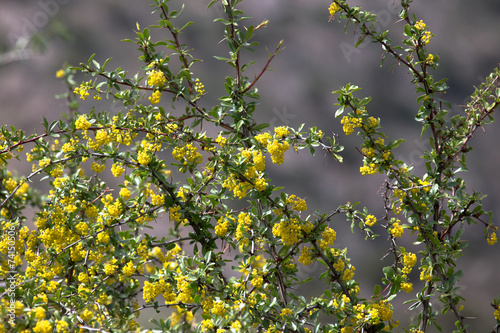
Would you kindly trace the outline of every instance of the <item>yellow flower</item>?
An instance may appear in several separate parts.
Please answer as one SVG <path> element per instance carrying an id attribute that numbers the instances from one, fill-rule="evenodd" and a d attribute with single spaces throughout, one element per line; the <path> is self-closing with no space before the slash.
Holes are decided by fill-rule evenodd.
<path id="1" fill-rule="evenodd" d="M 224 147 L 226 145 L 227 141 L 227 139 L 220 134 L 219 134 L 217 138 L 216 137 L 216 142 L 222 147 Z"/>
<path id="2" fill-rule="evenodd" d="M 389 230 L 390 233 L 396 238 L 401 237 L 404 232 L 404 230 L 402 226 L 397 222 L 392 225 L 392 226 Z"/>
<path id="3" fill-rule="evenodd" d="M 426 24 L 421 20 L 417 22 L 416 22 L 414 26 L 417 30 L 424 30 L 426 28 Z"/>
<path id="4" fill-rule="evenodd" d="M 406 292 L 409 293 L 412 291 L 413 291 L 413 287 L 412 283 L 404 282 L 402 283 L 401 284 L 401 289 Z"/>
<path id="5" fill-rule="evenodd" d="M 97 173 L 99 173 L 103 171 L 105 169 L 105 165 L 103 164 L 99 164 L 95 162 L 93 162 L 91 166 L 91 169 Z"/>
<path id="6" fill-rule="evenodd" d="M 376 127 L 378 125 L 378 121 L 377 119 L 373 117 L 370 117 L 367 119 L 368 125 L 371 129 L 372 128 Z"/>
<path id="7" fill-rule="evenodd" d="M 78 95 L 80 95 L 80 97 L 82 100 L 86 100 L 86 99 L 89 95 L 88 91 L 91 87 L 92 84 L 91 81 L 87 81 L 89 82 L 82 82 L 80 86 L 75 88 L 73 92 Z"/>
<path id="8" fill-rule="evenodd" d="M 341 8 L 337 3 L 333 2 L 329 7 L 329 12 L 332 17 L 337 11 L 341 10 Z"/>
<path id="9" fill-rule="evenodd" d="M 362 175 L 370 175 L 375 174 L 378 172 L 378 168 L 375 163 L 371 163 L 369 164 L 364 164 L 363 167 L 360 167 L 360 171 Z"/>
<path id="10" fill-rule="evenodd" d="M 270 154 L 271 154 L 271 158 L 272 162 L 278 165 L 282 164 L 284 161 L 284 154 L 289 148 L 289 143 L 285 141 L 286 142 L 280 143 L 276 138 L 273 142 L 269 143 L 268 142 L 267 149 Z"/>
<path id="11" fill-rule="evenodd" d="M 218 223 L 216 227 L 215 228 L 215 234 L 221 237 L 224 237 L 227 233 L 228 229 L 229 221 L 223 217 L 221 217 L 218 221 Z"/>
<path id="12" fill-rule="evenodd" d="M 307 209 L 307 204 L 305 200 L 300 198 L 295 195 L 292 195 L 287 198 L 286 203 L 288 205 L 292 205 L 292 209 L 296 210 L 297 211 L 306 211 Z"/>
<path id="13" fill-rule="evenodd" d="M 198 78 L 195 81 L 195 89 L 200 95 L 204 95 L 205 93 L 205 88 L 203 82 L 202 84 Z"/>
<path id="14" fill-rule="evenodd" d="M 333 243 L 336 239 L 336 232 L 332 229 L 329 227 L 328 227 L 322 232 L 321 236 L 320 247 L 322 250 L 326 250 L 328 247 L 328 246 L 333 244 Z"/>
<path id="15" fill-rule="evenodd" d="M 231 324 L 231 326 L 234 330 L 239 331 L 241 328 L 241 323 L 237 320 L 235 321 Z"/>
<path id="16" fill-rule="evenodd" d="M 280 138 L 284 138 L 288 136 L 289 132 L 289 130 L 288 128 L 284 126 L 279 126 L 281 127 L 277 127 L 274 129 L 276 136 L 276 137 Z"/>
<path id="17" fill-rule="evenodd" d="M 497 240 L 497 236 L 495 232 L 492 232 L 487 239 L 487 243 L 490 245 L 492 245 L 496 244 Z"/>
<path id="18" fill-rule="evenodd" d="M 91 124 L 86 118 L 84 115 L 80 115 L 78 119 L 76 120 L 75 125 L 76 129 L 81 130 L 87 130 L 91 125 Z"/>
<path id="19" fill-rule="evenodd" d="M 301 254 L 299 257 L 298 261 L 302 264 L 304 265 L 308 265 L 312 263 L 313 262 L 312 249 L 312 248 L 303 246 L 305 247 L 302 248 Z"/>
<path id="20" fill-rule="evenodd" d="M 287 317 L 291 317 L 293 315 L 293 311 L 292 310 L 288 308 L 285 308 L 281 310 L 281 312 L 280 316 L 284 319 Z"/>
<path id="21" fill-rule="evenodd" d="M 142 150 L 138 155 L 137 161 L 142 165 L 147 165 L 151 160 L 151 156 L 146 152 L 148 151 Z"/>
<path id="22" fill-rule="evenodd" d="M 129 199 L 131 195 L 131 191 L 129 189 L 125 188 L 121 188 L 119 194 L 119 196 L 123 198 L 124 200 L 128 200 Z"/>
<path id="23" fill-rule="evenodd" d="M 38 321 L 45 319 L 46 315 L 46 310 L 42 307 L 39 307 L 35 308 L 35 316 Z"/>
<path id="24" fill-rule="evenodd" d="M 264 146 L 266 146 L 268 145 L 268 141 L 272 139 L 272 136 L 268 133 L 262 133 L 257 135 L 256 134 L 255 138 L 258 142 Z"/>
<path id="25" fill-rule="evenodd" d="M 147 81 L 149 86 L 155 86 L 160 88 L 164 86 L 167 80 L 163 72 L 159 70 L 152 70 L 149 75 Z"/>
<path id="26" fill-rule="evenodd" d="M 405 266 L 409 267 L 413 267 L 416 263 L 417 258 L 415 254 L 413 253 L 405 253 L 403 257 L 403 262 Z"/>
<path id="27" fill-rule="evenodd" d="M 122 165 L 118 163 L 114 163 L 112 166 L 111 171 L 114 177 L 118 177 L 120 176 L 124 173 L 125 169 Z"/>
<path id="28" fill-rule="evenodd" d="M 426 59 L 426 63 L 429 64 L 433 64 L 434 56 L 431 54 L 429 54 Z"/>
<path id="29" fill-rule="evenodd" d="M 148 98 L 151 103 L 151 104 L 155 104 L 159 103 L 161 98 L 162 94 L 159 90 L 155 90 L 152 95 L 152 96 Z"/>
<path id="30" fill-rule="evenodd" d="M 365 220 L 365 224 L 370 227 L 374 225 L 377 221 L 376 217 L 372 215 L 368 215 Z"/>
<path id="31" fill-rule="evenodd" d="M 44 168 L 44 167 L 49 165 L 51 161 L 50 158 L 46 157 L 39 162 L 39 166 L 42 168 Z"/>
<path id="32" fill-rule="evenodd" d="M 216 302 L 214 302 L 211 311 L 214 314 L 219 316 L 223 316 L 224 315 L 226 311 L 224 306 L 224 302 L 220 301 Z"/>
<path id="33" fill-rule="evenodd" d="M 44 321 L 39 321 L 33 329 L 33 332 L 38 333 L 51 333 L 53 329 L 52 324 L 47 320 L 42 320 Z"/>

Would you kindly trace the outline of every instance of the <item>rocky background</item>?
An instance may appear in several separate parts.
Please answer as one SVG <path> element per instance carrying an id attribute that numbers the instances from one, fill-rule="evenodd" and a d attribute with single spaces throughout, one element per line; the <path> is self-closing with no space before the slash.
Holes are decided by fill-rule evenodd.
<path id="1" fill-rule="evenodd" d="M 361 94 L 373 97 L 367 108 L 371 115 L 381 118 L 383 129 L 391 138 L 405 138 L 407 142 L 395 152 L 397 157 L 411 164 L 423 175 L 425 167 L 419 157 L 428 146 L 426 138 L 420 140 L 420 126 L 412 119 L 418 108 L 414 88 L 410 85 L 411 75 L 390 58 L 380 67 L 381 47 L 367 42 L 354 50 L 354 43 L 358 37 L 350 28 L 345 35 L 342 23 L 328 21 L 328 7 L 331 1 L 289 0 L 246 0 L 241 7 L 252 17 L 247 24 L 255 25 L 269 18 L 268 28 L 257 31 L 256 39 L 262 44 L 247 56 L 257 62 L 246 73 L 251 77 L 258 73 L 267 59 L 267 49 L 272 52 L 280 40 L 284 38 L 286 49 L 278 55 L 258 85 L 262 98 L 255 117 L 274 126 L 316 126 L 328 135 L 336 133 L 345 147 L 343 164 L 338 163 L 320 151 L 312 158 L 307 153 L 286 155 L 287 163 L 279 167 L 271 167 L 272 178 L 275 183 L 286 187 L 286 191 L 307 198 L 310 214 L 315 210 L 328 211 L 347 201 L 359 201 L 380 217 L 382 206 L 382 195 L 378 191 L 384 180 L 384 175 L 362 176 L 359 172 L 362 158 L 355 148 L 361 145 L 359 137 L 343 135 L 339 119 L 334 118 L 336 97 L 330 93 L 349 82 L 363 87 Z M 54 95 L 64 92 L 65 87 L 54 75 L 65 62 L 74 65 L 85 62 L 93 52 L 99 62 L 113 56 L 108 68 L 121 66 L 132 74 L 139 70 L 138 53 L 132 44 L 119 41 L 126 38 L 135 39 L 136 21 L 142 28 L 156 22 L 149 1 L 1 0 L 0 5 L 0 127 L 5 124 L 24 129 L 28 134 L 41 129 L 41 116 L 53 121 L 67 110 L 65 101 L 55 99 Z M 440 66 L 435 74 L 436 78 L 449 78 L 450 89 L 447 96 L 453 107 L 451 113 L 461 113 L 468 97 L 500 61 L 500 1 L 418 1 L 412 4 L 413 12 L 424 21 L 435 35 L 429 46 L 432 53 L 441 55 Z M 478 332 L 490 331 L 494 324 L 490 303 L 500 290 L 500 253 L 498 245 L 489 248 L 482 236 L 482 226 L 471 225 L 468 254 L 457 262 L 458 268 L 465 267 L 469 273 L 461 280 L 463 295 L 466 299 L 464 315 L 471 317 L 470 324 Z M 206 108 L 217 104 L 217 97 L 222 94 L 224 76 L 233 75 L 230 67 L 214 59 L 213 55 L 226 56 L 226 44 L 221 43 L 223 26 L 212 21 L 222 13 L 218 6 L 206 10 L 207 1 L 187 0 L 178 27 L 188 20 L 196 22 L 180 36 L 193 49 L 192 54 L 203 61 L 192 67 L 207 89 Z M 496 223 L 500 224 L 498 177 L 500 132 L 494 123 L 477 132 L 472 144 L 475 149 L 468 155 L 469 173 L 462 175 L 471 190 L 489 195 L 484 201 L 485 209 L 493 211 Z M 374 283 L 380 283 L 381 269 L 386 263 L 380 260 L 388 247 L 384 239 L 365 243 L 360 233 L 351 234 L 348 223 L 338 218 L 333 226 L 338 232 L 336 246 L 343 248 L 348 246 L 364 296 L 369 297 Z M 380 30 L 390 30 L 393 41 L 400 39 L 403 26 L 397 15 L 399 0 L 351 1 L 380 16 Z M 13 163 L 9 166 L 22 176 L 32 168 L 28 163 Z M 446 333 L 454 329 L 453 318 L 449 315 L 441 323 Z M 312 265 L 302 272 L 304 276 L 319 275 L 321 267 Z M 407 318 L 407 306 L 397 303 L 396 317 Z M 81 104 L 81 112 L 86 114 L 95 103 L 89 101 Z M 170 38 L 159 31 L 153 31 L 153 39 Z M 407 247 L 416 253 L 411 237 L 407 237 Z M 97 104 L 112 111 L 116 104 Z M 413 272 L 415 285 L 419 283 L 417 272 Z M 181 1 L 173 0 L 171 5 L 180 7 Z M 311 288 L 311 296 L 321 291 Z"/>

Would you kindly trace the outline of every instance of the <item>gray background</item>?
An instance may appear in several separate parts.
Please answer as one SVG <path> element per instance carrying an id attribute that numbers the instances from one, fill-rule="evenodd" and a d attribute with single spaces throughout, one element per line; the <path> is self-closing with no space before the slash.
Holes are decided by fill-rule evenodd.
<path id="1" fill-rule="evenodd" d="M 367 108 L 371 115 L 381 118 L 383 129 L 391 138 L 405 138 L 406 142 L 395 153 L 398 158 L 413 164 L 417 174 L 423 174 L 423 163 L 418 158 L 427 147 L 426 140 L 419 141 L 420 128 L 413 118 L 418 107 L 410 73 L 387 58 L 385 66 L 380 68 L 381 47 L 367 42 L 351 54 L 346 54 L 345 50 L 351 50 L 357 37 L 350 28 L 344 35 L 342 23 L 328 21 L 328 1 L 247 0 L 241 7 L 254 18 L 245 23 L 256 25 L 265 19 L 271 20 L 267 28 L 257 31 L 256 38 L 261 44 L 250 57 L 257 62 L 246 73 L 250 77 L 258 73 L 267 59 L 266 48 L 272 52 L 280 40 L 284 38 L 286 49 L 276 57 L 271 66 L 274 71 L 267 72 L 258 84 L 262 99 L 256 114 L 257 120 L 277 126 L 318 126 L 325 134 L 337 133 L 344 147 L 344 164 L 340 164 L 319 151 L 312 159 L 307 152 L 287 154 L 285 165 L 278 167 L 268 164 L 274 184 L 285 186 L 285 191 L 307 198 L 310 213 L 317 209 L 326 212 L 347 201 L 360 201 L 379 217 L 382 212 L 382 198 L 378 191 L 384 180 L 383 175 L 363 176 L 359 173 L 362 158 L 356 150 L 362 143 L 355 135 L 347 137 L 343 134 L 339 119 L 334 118 L 336 97 L 330 93 L 349 82 L 363 87 L 361 94 L 374 98 Z M 139 68 L 135 46 L 119 40 L 134 37 L 136 21 L 143 27 L 156 22 L 147 1 L 1 0 L 0 5 L 0 52 L 4 54 L 0 61 L 0 124 L 13 125 L 30 133 L 36 130 L 41 131 L 41 115 L 52 121 L 66 111 L 65 101 L 52 98 L 66 89 L 54 73 L 66 62 L 74 65 L 86 61 L 93 52 L 100 63 L 108 57 L 114 57 L 108 68 L 121 67 L 134 74 Z M 451 112 L 460 112 L 468 97 L 500 61 L 499 1 L 418 1 L 412 5 L 412 10 L 436 35 L 428 46 L 432 53 L 441 55 L 441 64 L 435 75 L 437 79 L 448 77 L 450 89 L 447 96 L 453 107 Z M 478 225 L 467 226 L 469 246 L 466 255 L 457 262 L 458 268 L 466 268 L 466 274 L 461 281 L 463 295 L 466 299 L 464 315 L 477 318 L 469 321 L 474 330 L 484 332 L 493 328 L 494 324 L 490 303 L 494 297 L 500 294 L 498 246 L 488 247 L 482 236 L 483 228 Z M 211 22 L 221 13 L 217 6 L 206 11 L 206 1 L 189 0 L 177 26 L 188 20 L 196 22 L 180 36 L 193 49 L 192 54 L 203 61 L 192 68 L 205 85 L 208 93 L 203 106 L 212 107 L 223 92 L 223 80 L 226 75 L 234 75 L 229 66 L 213 59 L 212 55 L 227 56 L 227 46 L 221 42 L 223 25 Z M 462 175 L 471 190 L 489 194 L 484 201 L 485 208 L 498 215 L 499 194 L 498 189 L 499 142 L 498 125 L 493 124 L 477 132 L 472 143 L 475 150 L 468 155 L 470 173 Z M 374 242 L 364 242 L 361 233 L 351 234 L 348 224 L 341 218 L 332 223 L 338 234 L 336 246 L 340 248 L 348 247 L 364 297 L 369 297 L 375 283 L 380 283 L 381 267 L 390 263 L 379 260 L 388 248 L 384 236 Z M 399 1 L 352 1 L 380 15 L 382 30 L 390 29 L 392 40 L 399 41 L 403 27 L 397 16 Z M 33 33 L 46 43 L 43 50 L 4 55 Z M 395 318 L 400 317 L 402 328 L 412 314 L 397 300 Z M 31 165 L 13 162 L 10 166 L 21 175 L 30 171 Z M 304 276 L 317 275 L 322 271 L 320 265 L 311 265 L 300 273 Z M 453 318 L 447 314 L 440 322 L 445 332 L 454 329 Z M 414 240 L 406 235 L 403 244 L 414 253 L 419 250 L 410 243 Z M 91 100 L 82 104 L 81 112 L 86 114 L 95 103 Z M 153 39 L 170 38 L 165 32 L 153 31 Z M 418 271 L 412 272 L 416 290 L 419 286 Z M 307 287 L 312 295 L 320 294 L 321 290 Z M 401 300 L 410 299 L 412 295 L 401 295 Z M 116 105 L 108 103 L 111 112 Z"/>

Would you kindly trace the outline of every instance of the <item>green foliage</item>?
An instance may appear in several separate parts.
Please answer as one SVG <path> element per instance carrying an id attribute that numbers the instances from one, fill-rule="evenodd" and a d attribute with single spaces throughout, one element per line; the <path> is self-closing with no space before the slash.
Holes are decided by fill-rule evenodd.
<path id="1" fill-rule="evenodd" d="M 416 319 L 405 331 L 426 332 L 431 325 L 439 328 L 433 300 L 444 303 L 442 313 L 453 312 L 458 332 L 467 332 L 469 324 L 460 312 L 465 300 L 460 296 L 458 283 L 464 272 L 456 269 L 456 262 L 466 248 L 466 224 L 483 224 L 485 237 L 492 246 L 496 241 L 496 229 L 491 222 L 491 214 L 483 210 L 479 193 L 468 191 L 458 172 L 467 170 L 466 157 L 473 134 L 480 127 L 493 121 L 493 113 L 500 103 L 499 72 L 497 68 L 474 93 L 463 113 L 451 116 L 443 94 L 448 88 L 444 80 L 435 80 L 432 74 L 440 60 L 425 49 L 433 35 L 409 10 L 411 1 L 401 1 L 400 19 L 405 22 L 403 45 L 395 45 L 385 32 L 375 31 L 376 15 L 342 1 L 333 1 L 329 12 L 347 25 L 353 22 L 360 36 L 357 46 L 366 39 L 381 45 L 387 56 L 410 71 L 420 107 L 414 119 L 422 125 L 422 137 L 428 137 L 431 148 L 423 154 L 427 170 L 422 176 L 412 172 L 412 167 L 395 158 L 393 150 L 405 142 L 401 139 L 390 140 L 381 130 L 381 120 L 369 115 L 370 97 L 358 97 L 362 88 L 349 83 L 334 92 L 338 102 L 335 117 L 340 117 L 346 135 L 356 132 L 362 140 L 363 175 L 385 173 L 384 215 L 378 219 L 356 203 L 341 204 L 331 212 L 306 215 L 307 202 L 270 182 L 265 163 L 285 164 L 285 151 L 309 149 L 312 155 L 319 147 L 341 162 L 341 148 L 334 137 L 328 138 L 318 129 L 279 127 L 266 131 L 267 124 L 257 123 L 253 115 L 258 107 L 257 83 L 284 45 L 280 42 L 256 76 L 245 75 L 252 62 L 244 63 L 241 54 L 259 46 L 253 39 L 269 22 L 244 27 L 245 13 L 236 7 L 244 0 L 213 0 L 208 6 L 222 6 L 224 17 L 214 20 L 224 26 L 224 39 L 229 55 L 216 58 L 228 64 L 233 74 L 224 80 L 225 93 L 213 107 L 202 106 L 206 89 L 194 73 L 196 60 L 182 41 L 182 31 L 193 23 L 176 28 L 176 20 L 183 11 L 173 9 L 168 0 L 153 0 L 154 13 L 158 18 L 157 24 L 146 28 L 137 27 L 135 43 L 143 68 L 133 76 L 122 68 L 108 69 L 109 58 L 102 65 L 91 56 L 87 62 L 57 72 L 69 87 L 69 119 L 50 122 L 43 118 L 43 133 L 27 135 L 24 131 L 3 125 L 0 136 L 0 202 L 3 237 L 0 244 L 2 256 L 2 298 L 0 331 L 68 332 L 77 330 L 111 332 L 148 331 L 137 323 L 136 318 L 150 308 L 160 313 L 151 323 L 157 332 L 368 332 L 391 331 L 399 325 L 390 302 L 405 292 L 416 292 L 410 306 Z M 382 269 L 383 277 L 370 299 L 362 299 L 347 250 L 334 247 L 336 235 L 331 218 L 341 214 L 368 239 L 375 239 L 380 231 L 389 241 L 393 263 Z M 91 96 L 98 102 L 102 97 L 122 102 L 123 109 L 115 114 L 97 109 L 79 111 L 78 100 Z M 317 298 L 297 293 L 295 287 L 317 278 L 324 282 L 325 289 Z M 15 178 L 7 169 L 12 158 L 32 163 L 32 173 Z M 322 274 L 303 281 L 298 274 L 301 265 L 322 264 Z M 414 234 L 421 250 L 414 254 L 398 244 L 404 232 Z M 51 185 L 49 194 L 39 194 L 28 185 L 38 178 Z M 420 272 L 421 283 L 414 286 L 408 277 L 415 266 Z M 493 301 L 495 319 L 500 325 L 499 298 Z M 89 79 L 77 85 L 74 77 L 80 71 Z M 36 209 L 34 228 L 28 219 L 28 209 Z M 150 35 L 155 29 L 165 37 L 155 42 Z M 166 231 L 160 236 L 154 229 L 160 226 Z M 105 173 L 116 177 L 113 183 Z M 26 157 L 20 154 L 28 146 Z"/>

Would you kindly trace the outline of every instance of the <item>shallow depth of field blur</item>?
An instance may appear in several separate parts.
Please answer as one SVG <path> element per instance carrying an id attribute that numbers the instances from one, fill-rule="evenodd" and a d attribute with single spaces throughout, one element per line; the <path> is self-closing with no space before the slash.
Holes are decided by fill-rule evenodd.
<path id="1" fill-rule="evenodd" d="M 363 159 L 356 149 L 362 142 L 356 135 L 344 136 L 339 119 L 334 118 L 336 97 L 330 93 L 349 82 L 363 88 L 360 94 L 373 97 L 367 108 L 370 115 L 381 118 L 382 130 L 391 138 L 403 138 L 407 140 L 395 152 L 396 157 L 424 172 L 424 163 L 418 157 L 429 147 L 425 138 L 420 141 L 420 126 L 412 118 L 418 108 L 410 74 L 388 57 L 384 65 L 380 67 L 381 47 L 367 42 L 354 50 L 354 44 L 358 37 L 350 28 L 345 35 L 342 23 L 328 21 L 330 1 L 246 0 L 241 8 L 253 18 L 247 23 L 256 25 L 268 18 L 268 28 L 257 31 L 256 38 L 262 44 L 245 57 L 257 61 L 245 75 L 252 76 L 259 73 L 267 58 L 267 49 L 274 50 L 280 40 L 284 38 L 286 49 L 277 56 L 258 84 L 259 91 L 262 97 L 260 107 L 255 113 L 257 120 L 276 126 L 316 126 L 328 135 L 335 132 L 346 149 L 343 153 L 344 163 L 340 164 L 319 150 L 313 158 L 306 152 L 297 155 L 290 151 L 283 166 L 269 165 L 273 182 L 306 199 L 310 215 L 316 210 L 327 212 L 348 201 L 359 202 L 380 218 L 383 206 L 380 188 L 384 180 L 384 175 L 363 176 L 358 172 Z M 67 110 L 65 100 L 56 100 L 53 95 L 64 92 L 65 87 L 54 75 L 65 62 L 75 65 L 88 59 L 91 54 L 96 53 L 95 60 L 102 62 L 109 57 L 113 57 L 107 68 L 122 67 L 133 75 L 139 70 L 138 53 L 133 44 L 120 42 L 124 38 L 135 39 L 136 22 L 142 27 L 156 23 L 148 1 L 2 0 L 0 4 L 0 125 L 13 125 L 29 134 L 41 129 L 41 115 L 53 122 Z M 492 0 L 478 2 L 458 1 L 418 1 L 411 6 L 418 18 L 423 20 L 435 36 L 428 46 L 432 54 L 440 54 L 440 66 L 435 74 L 437 80 L 447 76 L 450 89 L 447 96 L 453 106 L 451 113 L 461 112 L 467 98 L 500 61 L 500 33 L 498 29 L 500 2 Z M 464 316 L 478 318 L 468 320 L 475 332 L 490 331 L 494 323 L 490 302 L 500 294 L 500 255 L 499 245 L 488 246 L 483 237 L 481 226 L 472 225 L 467 254 L 456 263 L 467 271 L 461 281 L 462 293 L 466 300 Z M 222 13 L 217 6 L 206 10 L 207 1 L 187 0 L 184 13 L 176 25 L 180 27 L 187 21 L 196 22 L 181 35 L 182 41 L 193 49 L 192 54 L 203 61 L 191 68 L 205 85 L 208 94 L 202 101 L 207 109 L 217 103 L 217 98 L 223 93 L 223 77 L 234 74 L 229 66 L 215 59 L 213 55 L 225 56 L 228 50 L 222 40 L 223 25 L 212 21 Z M 489 195 L 484 201 L 484 209 L 493 211 L 495 224 L 500 226 L 500 178 L 497 172 L 500 161 L 500 131 L 496 123 L 476 132 L 472 144 L 474 149 L 468 156 L 469 172 L 462 175 L 470 189 Z M 382 259 L 388 246 L 384 237 L 372 242 L 365 242 L 360 232 L 351 233 L 348 222 L 338 217 L 334 226 L 337 233 L 336 247 L 348 247 L 356 272 L 355 279 L 361 283 L 362 296 L 370 297 L 374 284 L 380 283 Z M 395 43 L 400 39 L 403 26 L 397 15 L 399 0 L 351 1 L 380 15 L 380 29 L 392 31 L 390 35 Z M 97 102 L 90 100 L 81 103 L 80 113 L 88 113 L 92 105 L 113 112 L 118 106 L 110 101 Z M 411 314 L 401 300 L 395 303 L 395 318 L 399 318 L 403 327 Z M 31 170 L 31 163 L 13 161 L 9 167 L 22 176 Z M 317 264 L 303 270 L 303 276 L 319 275 L 321 267 Z M 453 318 L 450 314 L 441 323 L 446 333 L 454 328 Z M 411 237 L 405 234 L 404 246 L 417 252 Z M 154 29 L 151 36 L 155 39 L 169 38 L 168 34 Z M 418 273 L 414 272 L 414 284 L 419 284 Z M 23 46 L 30 36 L 34 37 L 28 46 Z M 171 104 L 165 97 L 165 108 Z"/>

